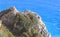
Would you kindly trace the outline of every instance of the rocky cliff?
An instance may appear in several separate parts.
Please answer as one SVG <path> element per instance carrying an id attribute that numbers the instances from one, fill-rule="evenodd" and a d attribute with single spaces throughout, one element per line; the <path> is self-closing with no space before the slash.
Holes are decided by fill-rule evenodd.
<path id="1" fill-rule="evenodd" d="M 45 25 L 41 19 L 41 17 L 34 12 L 27 10 L 23 11 L 25 12 L 19 12 L 18 9 L 17 11 L 15 7 L 11 7 L 8 9 L 4 10 L 0 12 L 0 37 L 51 37 L 48 31 L 49 30 L 47 30 Z"/>

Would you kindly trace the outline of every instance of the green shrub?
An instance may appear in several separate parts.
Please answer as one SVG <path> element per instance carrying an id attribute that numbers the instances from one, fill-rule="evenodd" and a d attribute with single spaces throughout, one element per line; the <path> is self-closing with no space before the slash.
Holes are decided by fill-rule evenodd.
<path id="1" fill-rule="evenodd" d="M 2 25 L 2 27 L 0 29 L 0 37 L 14 37 L 14 36 L 6 27 Z"/>
<path id="2" fill-rule="evenodd" d="M 8 37 L 8 35 L 6 33 L 2 32 L 0 32 L 0 37 Z"/>

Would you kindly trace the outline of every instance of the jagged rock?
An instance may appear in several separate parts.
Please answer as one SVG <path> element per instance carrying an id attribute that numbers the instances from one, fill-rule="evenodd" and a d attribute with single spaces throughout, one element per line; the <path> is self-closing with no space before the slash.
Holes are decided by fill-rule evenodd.
<path id="1" fill-rule="evenodd" d="M 42 21 L 40 16 L 39 16 L 35 13 L 31 11 L 27 10 L 22 13 L 23 12 L 19 12 L 18 9 L 17 11 L 15 7 L 11 7 L 8 9 L 4 10 L 0 12 L 0 26 L 1 28 L 1 25 L 6 27 L 6 29 L 8 29 L 10 33 L 11 33 L 16 37 L 50 37 L 50 34 L 48 32 L 48 30 L 47 30 L 45 25 Z M 2 29 L 0 29 L 0 30 L 1 30 Z"/>

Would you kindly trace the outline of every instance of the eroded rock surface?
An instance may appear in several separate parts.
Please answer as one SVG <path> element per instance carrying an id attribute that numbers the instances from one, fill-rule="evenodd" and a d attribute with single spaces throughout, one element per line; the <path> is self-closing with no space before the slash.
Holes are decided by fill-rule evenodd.
<path id="1" fill-rule="evenodd" d="M 42 20 L 40 16 L 33 12 L 28 10 L 23 11 L 25 12 L 19 12 L 18 9 L 17 11 L 15 7 L 11 7 L 8 9 L 4 10 L 0 12 L 0 33 L 2 29 L 4 32 L 4 28 L 3 30 L 2 28 L 6 27 L 5 30 L 5 31 L 9 31 L 9 34 L 7 35 L 14 35 L 12 36 L 8 36 L 11 37 L 50 37 L 50 35 L 47 29 L 46 28 L 46 27 Z M 2 27 L 3 26 L 5 27 Z"/>

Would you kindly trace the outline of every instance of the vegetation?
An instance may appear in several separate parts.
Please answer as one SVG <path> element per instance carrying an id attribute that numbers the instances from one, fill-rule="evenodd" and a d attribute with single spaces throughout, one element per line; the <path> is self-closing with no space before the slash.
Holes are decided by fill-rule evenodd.
<path id="1" fill-rule="evenodd" d="M 2 25 L 2 27 L 0 28 L 0 37 L 43 37 L 43 35 L 42 34 L 40 34 L 40 32 L 39 32 L 39 27 L 37 25 L 38 24 L 38 19 L 34 13 L 29 13 L 25 15 L 25 14 L 22 14 L 22 13 L 21 14 L 16 14 L 15 20 L 14 20 L 15 22 L 13 22 L 14 24 L 12 24 L 12 25 L 8 24 L 8 26 L 5 25 L 6 26 Z M 10 28 L 9 26 L 11 26 Z M 8 27 L 9 27 L 9 28 Z"/>
<path id="2" fill-rule="evenodd" d="M 0 29 L 0 37 L 14 37 L 14 36 L 6 27 L 2 25 L 2 27 Z"/>

